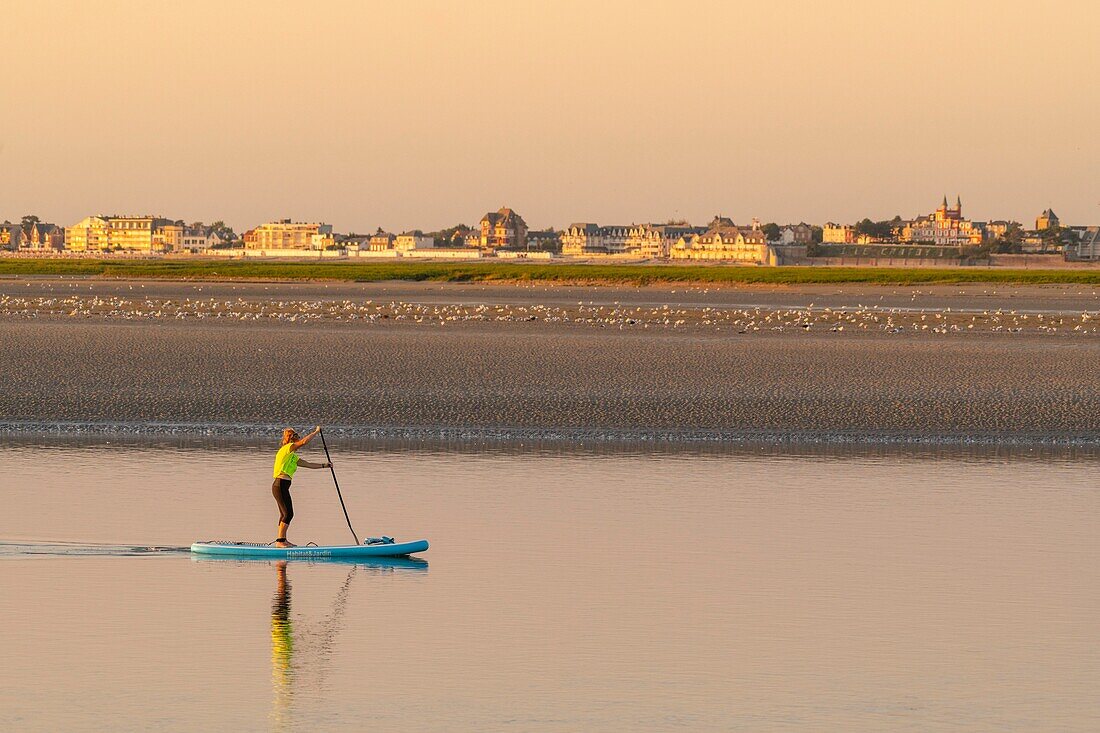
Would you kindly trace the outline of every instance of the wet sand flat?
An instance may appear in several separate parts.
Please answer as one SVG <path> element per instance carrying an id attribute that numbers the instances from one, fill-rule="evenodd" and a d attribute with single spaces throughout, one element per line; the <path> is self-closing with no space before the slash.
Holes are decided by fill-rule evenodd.
<path id="1" fill-rule="evenodd" d="M 468 322 L 442 326 L 390 320 L 368 323 L 119 321 L 102 316 L 73 319 L 0 317 L 0 369 L 6 386 L 0 393 L 0 420 L 8 431 L 33 430 L 68 422 L 219 426 L 323 423 L 357 429 L 485 430 L 606 435 L 654 432 L 670 437 L 792 436 L 812 439 L 887 436 L 904 439 L 1096 439 L 1100 438 L 1100 401 L 1096 368 L 1100 355 L 1100 338 L 1054 335 L 987 333 L 976 334 L 763 332 L 744 334 L 664 330 L 628 331 L 564 323 Z"/>

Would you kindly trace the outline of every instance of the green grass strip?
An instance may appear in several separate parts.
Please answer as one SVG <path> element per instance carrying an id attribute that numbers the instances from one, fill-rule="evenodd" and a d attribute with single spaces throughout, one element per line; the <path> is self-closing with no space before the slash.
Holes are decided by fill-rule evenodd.
<path id="1" fill-rule="evenodd" d="M 128 279 L 152 278 L 190 280 L 316 280 L 363 282 L 388 281 L 491 282 L 543 282 L 561 284 L 626 285 L 635 286 L 666 283 L 729 284 L 815 284 L 858 283 L 901 285 L 969 283 L 1040 284 L 1100 284 L 1100 269 L 919 268 L 853 267 L 765 267 L 709 265 L 654 265 L 467 262 L 260 262 L 244 260 L 147 260 L 41 259 L 0 258 L 0 276 L 71 276 Z"/>

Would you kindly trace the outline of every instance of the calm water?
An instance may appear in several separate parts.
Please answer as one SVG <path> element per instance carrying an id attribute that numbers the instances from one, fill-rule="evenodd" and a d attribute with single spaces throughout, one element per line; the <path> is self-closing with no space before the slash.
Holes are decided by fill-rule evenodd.
<path id="1" fill-rule="evenodd" d="M 237 446 L 23 444 L 7 441 L 0 518 L 0 615 L 4 651 L 0 674 L 0 728 L 7 730 L 169 730 L 648 731 L 1097 730 L 1100 726 L 1100 535 L 1100 462 L 1094 457 L 900 454 L 786 455 L 774 450 L 720 455 L 430 449 L 338 450 L 333 456 L 358 534 L 431 539 L 425 563 L 334 564 L 197 561 L 178 549 L 196 539 L 235 538 L 266 542 L 274 537 L 275 508 L 269 489 L 270 452 Z M 350 538 L 326 472 L 302 471 L 295 482 L 293 540 L 336 543 Z"/>

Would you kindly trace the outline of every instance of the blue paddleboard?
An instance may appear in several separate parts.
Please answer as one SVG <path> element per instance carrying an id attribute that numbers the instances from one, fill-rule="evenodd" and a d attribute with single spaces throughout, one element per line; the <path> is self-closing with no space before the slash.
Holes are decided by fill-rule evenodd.
<path id="1" fill-rule="evenodd" d="M 397 557 L 425 551 L 430 547 L 428 541 L 423 539 L 415 541 L 365 545 L 313 546 L 315 545 L 284 548 L 257 543 L 225 541 L 203 541 L 192 544 L 190 552 L 203 555 L 276 559 L 346 559 L 376 557 Z"/>

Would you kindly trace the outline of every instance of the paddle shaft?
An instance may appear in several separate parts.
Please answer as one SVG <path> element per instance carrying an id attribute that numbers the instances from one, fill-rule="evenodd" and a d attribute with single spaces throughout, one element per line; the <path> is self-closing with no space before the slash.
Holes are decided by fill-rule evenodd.
<path id="1" fill-rule="evenodd" d="M 361 544 L 353 528 L 341 494 L 338 482 L 324 436 L 323 431 L 319 431 L 326 457 L 338 496 L 346 521 L 355 541 L 356 546 Z"/>

